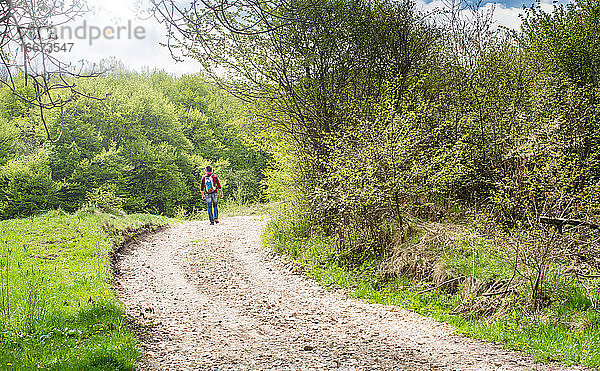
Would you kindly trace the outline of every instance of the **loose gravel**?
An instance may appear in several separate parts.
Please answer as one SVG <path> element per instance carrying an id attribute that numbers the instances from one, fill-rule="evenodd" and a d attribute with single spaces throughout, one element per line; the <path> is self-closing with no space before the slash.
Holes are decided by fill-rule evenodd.
<path id="1" fill-rule="evenodd" d="M 129 315 L 144 331 L 141 340 L 141 348 L 144 355 L 140 368 L 158 370 L 322 370 L 326 369 L 361 370 L 557 370 L 565 368 L 558 364 L 536 364 L 523 354 L 505 350 L 496 345 L 455 335 L 451 327 L 394 306 L 377 305 L 350 298 L 340 292 L 327 291 L 311 280 L 296 272 L 279 258 L 262 247 L 260 236 L 266 221 L 258 217 L 241 216 L 222 219 L 220 224 L 210 226 L 207 222 L 187 222 L 174 225 L 126 249 L 118 259 L 118 291 Z"/>

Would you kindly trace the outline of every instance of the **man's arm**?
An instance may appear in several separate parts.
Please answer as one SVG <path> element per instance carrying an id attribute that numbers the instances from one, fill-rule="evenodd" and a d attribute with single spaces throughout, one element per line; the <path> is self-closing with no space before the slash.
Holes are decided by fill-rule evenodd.
<path id="1" fill-rule="evenodd" d="M 223 193 L 221 183 L 220 185 L 220 181 L 218 177 L 216 177 L 216 181 L 217 185 L 220 195 L 221 199 L 223 197 Z"/>

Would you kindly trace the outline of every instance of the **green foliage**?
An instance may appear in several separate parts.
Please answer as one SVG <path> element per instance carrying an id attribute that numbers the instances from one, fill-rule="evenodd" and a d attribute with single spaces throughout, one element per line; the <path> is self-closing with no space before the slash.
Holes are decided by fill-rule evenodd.
<path id="1" fill-rule="evenodd" d="M 0 217 L 5 218 L 20 215 L 22 216 L 53 208 L 56 204 L 56 197 L 57 189 L 56 184 L 52 181 L 50 169 L 48 165 L 48 155 L 44 150 L 35 155 L 11 160 L 0 169 Z"/>
<path id="2" fill-rule="evenodd" d="M 580 86 L 597 86 L 599 82 L 598 77 L 600 73 L 600 55 L 598 51 L 600 44 L 600 27 L 598 23 L 600 4 L 594 0 L 579 0 L 564 6 L 557 6 L 552 13 L 547 13 L 533 6 L 528 11 L 523 20 L 522 29 L 520 40 L 530 54 L 530 58 L 537 60 L 538 67 L 542 67 L 543 71 L 566 78 Z"/>
<path id="3" fill-rule="evenodd" d="M 138 143 L 138 146 L 132 146 L 131 153 L 127 163 L 132 168 L 125 176 L 125 183 L 129 193 L 127 199 L 127 208 L 134 210 L 150 210 L 155 213 L 164 212 L 173 208 L 179 202 L 185 203 L 189 196 L 185 181 L 184 175 L 180 170 L 179 166 L 185 159 L 177 148 L 165 143 L 152 147 L 143 143 Z M 187 165 L 184 161 L 183 165 Z"/>
<path id="4" fill-rule="evenodd" d="M 124 202 L 123 198 L 117 194 L 118 191 L 116 185 L 109 183 L 104 183 L 99 187 L 88 192 L 86 199 L 91 207 L 100 209 L 105 212 L 112 213 L 118 212 L 123 209 Z"/>
<path id="5" fill-rule="evenodd" d="M 18 137 L 19 133 L 17 128 L 6 121 L 2 118 L 0 118 L 0 166 L 4 165 L 9 161 L 13 159 L 17 153 Z"/>
<path id="6" fill-rule="evenodd" d="M 79 99 L 66 106 L 63 112 L 51 112 L 45 117 L 54 137 L 62 133 L 56 143 L 40 143 L 38 116 L 34 108 L 25 106 L 9 94 L 0 96 L 4 104 L 0 121 L 0 165 L 4 166 L 0 192 L 4 192 L 1 216 L 6 218 L 58 207 L 71 212 L 90 202 L 102 208 L 175 215 L 175 209 L 191 212 L 203 206 L 200 190 L 200 179 L 207 165 L 212 164 L 220 177 L 226 199 L 234 199 L 240 203 L 260 201 L 263 197 L 262 172 L 271 158 L 253 142 L 243 104 L 199 76 L 172 77 L 161 72 L 140 75 L 123 70 L 118 70 L 105 77 L 77 82 L 94 97 L 107 97 L 103 100 Z M 41 146 L 45 148 L 44 162 L 30 163 Z M 33 182 L 38 183 L 39 192 L 33 190 Z"/>
<path id="7" fill-rule="evenodd" d="M 102 226 L 112 230 L 151 228 L 168 223 L 169 219 L 146 215 L 119 216 L 103 213 L 96 209 L 70 214 L 56 211 L 24 219 L 0 221 L 0 368 L 17 369 L 42 368 L 46 369 L 133 370 L 138 356 L 135 339 L 129 326 L 128 321 L 112 287 L 109 255 L 115 242 L 119 242 L 120 235 L 109 236 Z"/>

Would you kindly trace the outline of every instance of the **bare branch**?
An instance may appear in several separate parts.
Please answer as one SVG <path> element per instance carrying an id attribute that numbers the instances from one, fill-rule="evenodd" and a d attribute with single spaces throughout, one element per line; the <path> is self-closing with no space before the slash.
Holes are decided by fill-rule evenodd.
<path id="1" fill-rule="evenodd" d="M 94 69 L 83 74 L 83 62 L 79 69 L 75 66 L 62 60 L 47 47 L 52 40 L 50 30 L 58 25 L 65 24 L 83 15 L 88 10 L 84 0 L 69 0 L 65 1 L 47 0 L 0 0 L 0 85 L 9 89 L 14 96 L 26 103 L 39 109 L 41 122 L 45 129 L 49 141 L 56 141 L 50 135 L 46 122 L 45 111 L 62 107 L 81 96 L 90 96 L 78 90 L 74 82 L 75 78 L 100 76 L 104 71 Z M 21 84 L 28 88 L 24 90 L 20 88 Z"/>

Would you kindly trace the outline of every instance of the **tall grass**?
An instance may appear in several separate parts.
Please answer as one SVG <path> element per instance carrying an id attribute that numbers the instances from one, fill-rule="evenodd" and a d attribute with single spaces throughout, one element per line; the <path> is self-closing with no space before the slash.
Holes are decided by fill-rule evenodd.
<path id="1" fill-rule="evenodd" d="M 166 224 L 169 219 L 146 215 L 117 216 L 91 210 L 71 214 L 55 211 L 22 219 L 5 220 L 0 223 L 0 369 L 45 369 L 132 370 L 138 355 L 134 338 L 129 327 L 122 307 L 113 291 L 109 255 L 116 237 L 109 237 L 105 229 L 118 230 L 129 227 L 136 228 L 150 223 L 154 225 Z"/>
<path id="2" fill-rule="evenodd" d="M 307 220 L 292 209 L 277 210 L 263 234 L 264 243 L 275 251 L 295 261 L 311 276 L 320 282 L 323 286 L 349 289 L 350 295 L 377 303 L 398 305 L 410 310 L 450 323 L 465 335 L 502 343 L 505 347 L 525 351 L 539 361 L 557 360 L 566 364 L 578 364 L 600 368 L 600 315 L 593 307 L 585 287 L 565 276 L 556 282 L 556 292 L 550 305 L 539 311 L 533 311 L 522 301 L 525 294 L 514 296 L 504 310 L 489 315 L 475 312 L 471 313 L 458 310 L 473 298 L 464 291 L 458 290 L 452 293 L 437 290 L 430 282 L 408 277 L 401 274 L 390 276 L 382 273 L 382 267 L 388 260 L 372 258 L 357 265 L 348 265 L 334 238 L 311 230 Z M 511 270 L 494 250 L 494 242 L 483 237 L 467 236 L 453 244 L 448 242 L 440 249 L 446 264 L 458 274 L 475 274 L 478 279 L 510 279 Z M 422 241 L 408 240 L 408 244 Z"/>

